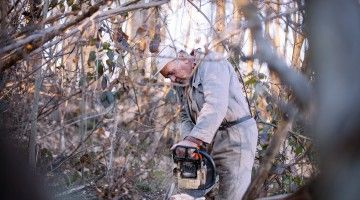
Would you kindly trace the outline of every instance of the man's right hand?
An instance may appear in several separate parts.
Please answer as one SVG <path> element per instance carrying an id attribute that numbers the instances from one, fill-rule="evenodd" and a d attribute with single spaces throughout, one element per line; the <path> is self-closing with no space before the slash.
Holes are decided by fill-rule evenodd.
<path id="1" fill-rule="evenodd" d="M 185 148 L 177 148 L 178 146 L 189 147 L 199 149 L 199 146 L 197 144 L 187 140 L 183 140 L 175 144 L 171 147 L 171 150 L 175 150 L 175 155 L 179 157 L 184 157 L 185 155 Z M 193 154 L 195 150 L 193 149 L 189 149 L 188 155 L 192 155 Z"/>
<path id="2" fill-rule="evenodd" d="M 199 144 L 198 146 L 196 143 L 189 141 L 185 139 L 175 144 L 171 147 L 171 150 L 173 150 L 178 146 L 183 146 L 188 147 L 199 148 Z"/>
<path id="3" fill-rule="evenodd" d="M 191 155 L 192 158 L 196 159 L 200 158 L 198 157 L 198 153 L 195 153 L 195 149 L 199 149 L 197 150 L 204 148 L 204 142 L 196 138 L 189 136 L 188 135 L 185 139 L 175 144 L 171 147 L 171 151 L 175 149 L 176 153 L 175 151 L 176 156 L 180 157 L 184 157 L 185 155 L 185 148 L 177 148 L 178 146 L 189 147 L 192 149 L 188 149 L 187 155 Z"/>

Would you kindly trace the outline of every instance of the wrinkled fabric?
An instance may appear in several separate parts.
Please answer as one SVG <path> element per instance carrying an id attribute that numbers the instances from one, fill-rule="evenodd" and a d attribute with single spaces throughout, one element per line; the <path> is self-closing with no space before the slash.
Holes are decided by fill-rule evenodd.
<path id="1" fill-rule="evenodd" d="M 229 62 L 216 53 L 211 52 L 202 57 L 198 56 L 198 65 L 193 74 L 190 80 L 190 84 L 185 87 L 176 87 L 181 107 L 181 111 L 180 115 L 181 121 L 180 129 L 181 137 L 192 136 L 210 144 L 209 152 L 212 156 L 216 165 L 219 176 L 219 193 L 216 199 L 241 199 L 249 184 L 250 184 L 252 167 L 254 162 L 258 133 L 257 127 L 254 119 L 250 119 L 242 123 L 233 126 L 224 130 L 218 130 L 219 126 L 223 123 L 234 121 L 250 114 L 246 100 L 242 92 L 241 86 L 237 76 L 233 68 Z"/>
<path id="2" fill-rule="evenodd" d="M 215 163 L 219 177 L 219 185 L 218 194 L 215 199 L 226 199 L 230 200 L 241 199 L 245 192 L 251 181 L 251 175 L 254 162 L 256 148 L 258 137 L 256 124 L 254 119 L 250 119 L 238 125 L 229 128 L 223 131 L 218 131 L 210 148 L 212 148 L 210 151 Z"/>

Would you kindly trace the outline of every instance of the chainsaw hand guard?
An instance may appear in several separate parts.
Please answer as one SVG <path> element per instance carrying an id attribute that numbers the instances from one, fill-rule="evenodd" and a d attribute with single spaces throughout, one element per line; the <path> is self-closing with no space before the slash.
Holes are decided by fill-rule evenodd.
<path id="1" fill-rule="evenodd" d="M 178 145 L 180 146 L 176 146 L 176 147 L 173 151 L 173 156 L 174 162 L 183 161 L 199 161 L 201 157 L 201 154 L 198 152 L 200 151 L 198 148 L 186 146 Z"/>

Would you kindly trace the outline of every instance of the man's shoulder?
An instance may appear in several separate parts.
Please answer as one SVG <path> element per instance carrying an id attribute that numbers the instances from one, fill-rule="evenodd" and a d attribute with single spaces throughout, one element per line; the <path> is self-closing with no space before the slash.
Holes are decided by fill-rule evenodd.
<path id="1" fill-rule="evenodd" d="M 203 60 L 198 67 L 199 67 L 199 73 L 203 74 L 206 70 L 208 72 L 213 70 L 216 71 L 221 69 L 219 68 L 227 68 L 229 63 L 228 62 L 226 58 L 223 54 L 216 52 L 211 51 L 207 52 L 203 58 Z"/>
<path id="2" fill-rule="evenodd" d="M 210 61 L 213 62 L 220 62 L 226 60 L 226 58 L 223 54 L 218 52 L 212 51 L 209 50 L 209 51 L 205 53 L 204 60 Z"/>

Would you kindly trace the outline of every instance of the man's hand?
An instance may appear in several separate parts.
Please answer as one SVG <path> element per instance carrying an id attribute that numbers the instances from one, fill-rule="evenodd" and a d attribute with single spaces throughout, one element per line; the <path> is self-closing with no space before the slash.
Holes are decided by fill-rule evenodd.
<path id="1" fill-rule="evenodd" d="M 175 144 L 171 147 L 171 150 L 177 149 L 176 150 L 175 154 L 180 157 L 184 156 L 185 154 L 185 149 L 183 148 L 176 148 L 177 146 L 181 146 L 190 147 L 198 149 L 202 148 L 204 143 L 200 140 L 196 138 L 189 136 L 188 135 L 185 139 Z M 198 157 L 197 156 L 192 154 L 194 154 L 194 149 L 193 149 L 189 151 L 191 151 L 192 152 L 188 152 L 188 155 L 193 155 L 194 157 Z"/>
<path id="2" fill-rule="evenodd" d="M 195 151 L 195 149 L 193 148 L 199 149 L 199 146 L 197 144 L 187 140 L 183 140 L 175 144 L 171 147 L 171 150 L 174 150 L 175 148 L 175 155 L 178 157 L 185 157 L 185 148 L 183 147 L 192 147 L 192 149 L 188 149 L 187 155 L 194 156 L 192 157 L 197 158 L 197 156 L 195 155 L 193 155 Z M 181 147 L 178 147 L 179 146 Z"/>
<path id="3" fill-rule="evenodd" d="M 175 144 L 171 147 L 171 150 L 173 150 L 178 146 L 182 146 L 191 147 L 198 148 L 198 145 L 195 143 L 184 139 L 184 140 L 181 141 Z"/>

